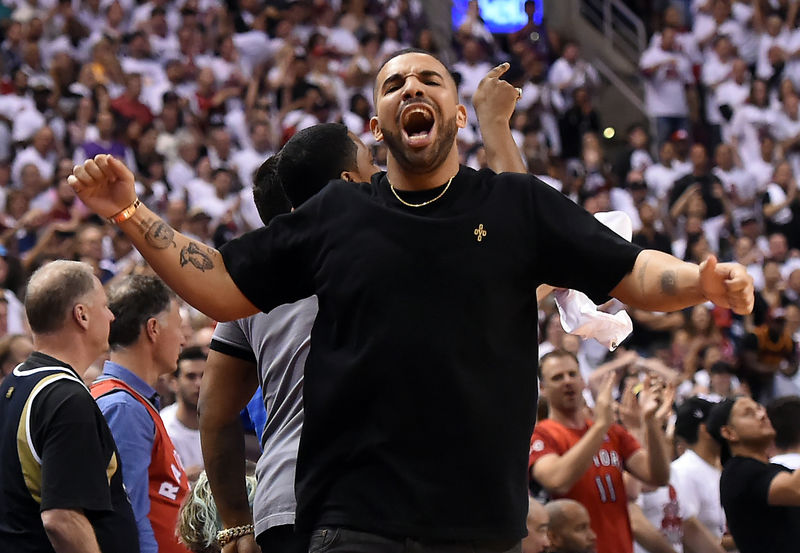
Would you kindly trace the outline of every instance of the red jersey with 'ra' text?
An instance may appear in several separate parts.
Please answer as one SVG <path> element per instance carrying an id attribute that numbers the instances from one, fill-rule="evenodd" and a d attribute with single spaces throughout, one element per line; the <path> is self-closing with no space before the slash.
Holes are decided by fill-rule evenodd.
<path id="1" fill-rule="evenodd" d="M 592 530 L 597 534 L 597 553 L 633 553 L 633 540 L 628 513 L 628 503 L 622 476 L 626 461 L 641 447 L 638 441 L 620 425 L 615 424 L 610 427 L 602 445 L 593 458 L 589 469 L 566 494 L 554 498 L 562 497 L 572 499 L 582 504 L 590 514 Z M 529 469 L 544 455 L 551 454 L 563 455 L 580 440 L 593 423 L 588 419 L 583 429 L 571 429 L 550 419 L 544 419 L 537 424 L 532 435 L 529 457 Z"/>
<path id="2" fill-rule="evenodd" d="M 108 378 L 95 382 L 91 387 L 91 393 L 95 399 L 117 390 L 122 390 L 130 394 L 147 408 L 154 422 L 156 429 L 149 470 L 149 487 L 150 511 L 148 515 L 160 553 L 188 553 L 188 549 L 179 542 L 175 532 L 180 506 L 189 489 L 188 480 L 184 470 L 178 459 L 177 453 L 158 412 L 150 403 L 133 389 L 122 381 L 114 378 Z"/>

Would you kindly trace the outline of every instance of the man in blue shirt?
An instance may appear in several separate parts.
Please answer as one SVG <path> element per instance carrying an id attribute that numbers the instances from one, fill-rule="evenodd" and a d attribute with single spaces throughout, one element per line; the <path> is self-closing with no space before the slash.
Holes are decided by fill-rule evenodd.
<path id="1" fill-rule="evenodd" d="M 181 501 L 188 490 L 187 478 L 158 413 L 158 398 L 154 386 L 159 376 L 174 372 L 184 339 L 181 330 L 181 318 L 177 299 L 161 280 L 155 277 L 135 275 L 123 281 L 109 293 L 109 306 L 116 318 L 110 329 L 111 360 L 106 362 L 102 374 L 92 386 L 92 392 L 111 429 L 122 460 L 124 483 L 129 494 L 136 521 L 142 553 L 186 552 L 185 548 L 177 542 L 174 530 Z"/>

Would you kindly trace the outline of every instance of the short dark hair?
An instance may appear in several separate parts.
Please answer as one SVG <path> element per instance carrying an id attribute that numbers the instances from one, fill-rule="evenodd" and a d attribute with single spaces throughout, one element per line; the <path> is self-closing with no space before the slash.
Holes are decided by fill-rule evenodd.
<path id="1" fill-rule="evenodd" d="M 275 154 L 267 159 L 254 174 L 253 199 L 259 215 L 264 225 L 268 225 L 274 217 L 290 212 L 292 207 L 278 176 L 278 163 L 280 154 Z"/>
<path id="2" fill-rule="evenodd" d="M 29 324 L 34 334 L 48 334 L 61 330 L 72 308 L 87 294 L 94 288 L 95 284 L 92 268 L 86 263 L 64 260 L 56 260 L 42 266 L 31 276 L 25 295 L 24 303 Z"/>
<path id="3" fill-rule="evenodd" d="M 182 361 L 192 361 L 201 360 L 205 361 L 207 358 L 207 354 L 203 347 L 197 346 L 190 346 L 183 349 L 179 355 L 176 369 L 174 373 L 176 377 L 180 375 Z"/>
<path id="4" fill-rule="evenodd" d="M 779 448 L 784 450 L 792 448 L 800 445 L 800 397 L 796 396 L 787 396 L 773 400 L 767 407 L 767 412 L 773 427 L 776 433 L 775 440 L 775 445 Z"/>
<path id="5" fill-rule="evenodd" d="M 341 172 L 356 169 L 357 146 L 349 136 L 347 127 L 337 123 L 326 123 L 313 126 L 299 131 L 285 144 L 280 153 L 277 170 L 283 188 L 293 207 L 297 208 L 323 188 L 330 180 L 339 178 Z"/>
<path id="6" fill-rule="evenodd" d="M 123 280 L 109 291 L 109 308 L 115 317 L 110 326 L 109 345 L 114 350 L 127 347 L 135 343 L 147 321 L 169 310 L 170 302 L 177 297 L 159 277 L 144 275 L 131 275 Z"/>
<path id="7" fill-rule="evenodd" d="M 543 355 L 539 361 L 538 368 L 537 372 L 540 379 L 542 378 L 542 368 L 545 362 L 550 359 L 569 358 L 573 360 L 578 366 L 580 363 L 576 355 L 564 349 L 557 348 Z"/>

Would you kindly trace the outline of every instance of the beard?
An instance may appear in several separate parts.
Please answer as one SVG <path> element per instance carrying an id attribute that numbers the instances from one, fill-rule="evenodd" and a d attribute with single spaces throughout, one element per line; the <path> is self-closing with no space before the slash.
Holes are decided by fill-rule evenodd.
<path id="1" fill-rule="evenodd" d="M 441 166 L 449 155 L 456 137 L 458 129 L 455 116 L 448 120 L 443 120 L 440 111 L 434 106 L 430 106 L 434 109 L 436 121 L 439 125 L 435 141 L 425 148 L 418 150 L 408 148 L 403 144 L 401 127 L 399 120 L 395 131 L 383 130 L 384 140 L 391 154 L 405 171 L 418 174 L 434 170 Z"/>

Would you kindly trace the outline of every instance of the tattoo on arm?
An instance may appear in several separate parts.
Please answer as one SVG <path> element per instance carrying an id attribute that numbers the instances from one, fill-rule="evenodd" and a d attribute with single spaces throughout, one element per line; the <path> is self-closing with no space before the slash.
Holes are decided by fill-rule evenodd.
<path id="1" fill-rule="evenodd" d="M 196 243 L 191 242 L 180 251 L 180 265 L 183 267 L 190 264 L 202 272 L 213 269 L 214 265 L 210 255 L 200 249 Z"/>
<path id="2" fill-rule="evenodd" d="M 645 276 L 648 264 L 649 264 L 649 258 L 644 264 L 640 270 L 638 275 L 638 279 L 640 284 L 640 289 L 643 295 L 645 292 Z"/>
<path id="3" fill-rule="evenodd" d="M 673 296 L 677 294 L 676 276 L 675 272 L 671 270 L 667 270 L 662 273 L 661 278 L 661 288 L 663 293 L 670 296 Z"/>
<path id="4" fill-rule="evenodd" d="M 172 245 L 173 247 L 177 247 L 173 239 L 174 237 L 174 231 L 170 226 L 160 219 L 158 219 L 148 226 L 149 227 L 145 234 L 145 238 L 150 245 L 157 249 L 165 249 Z"/>

